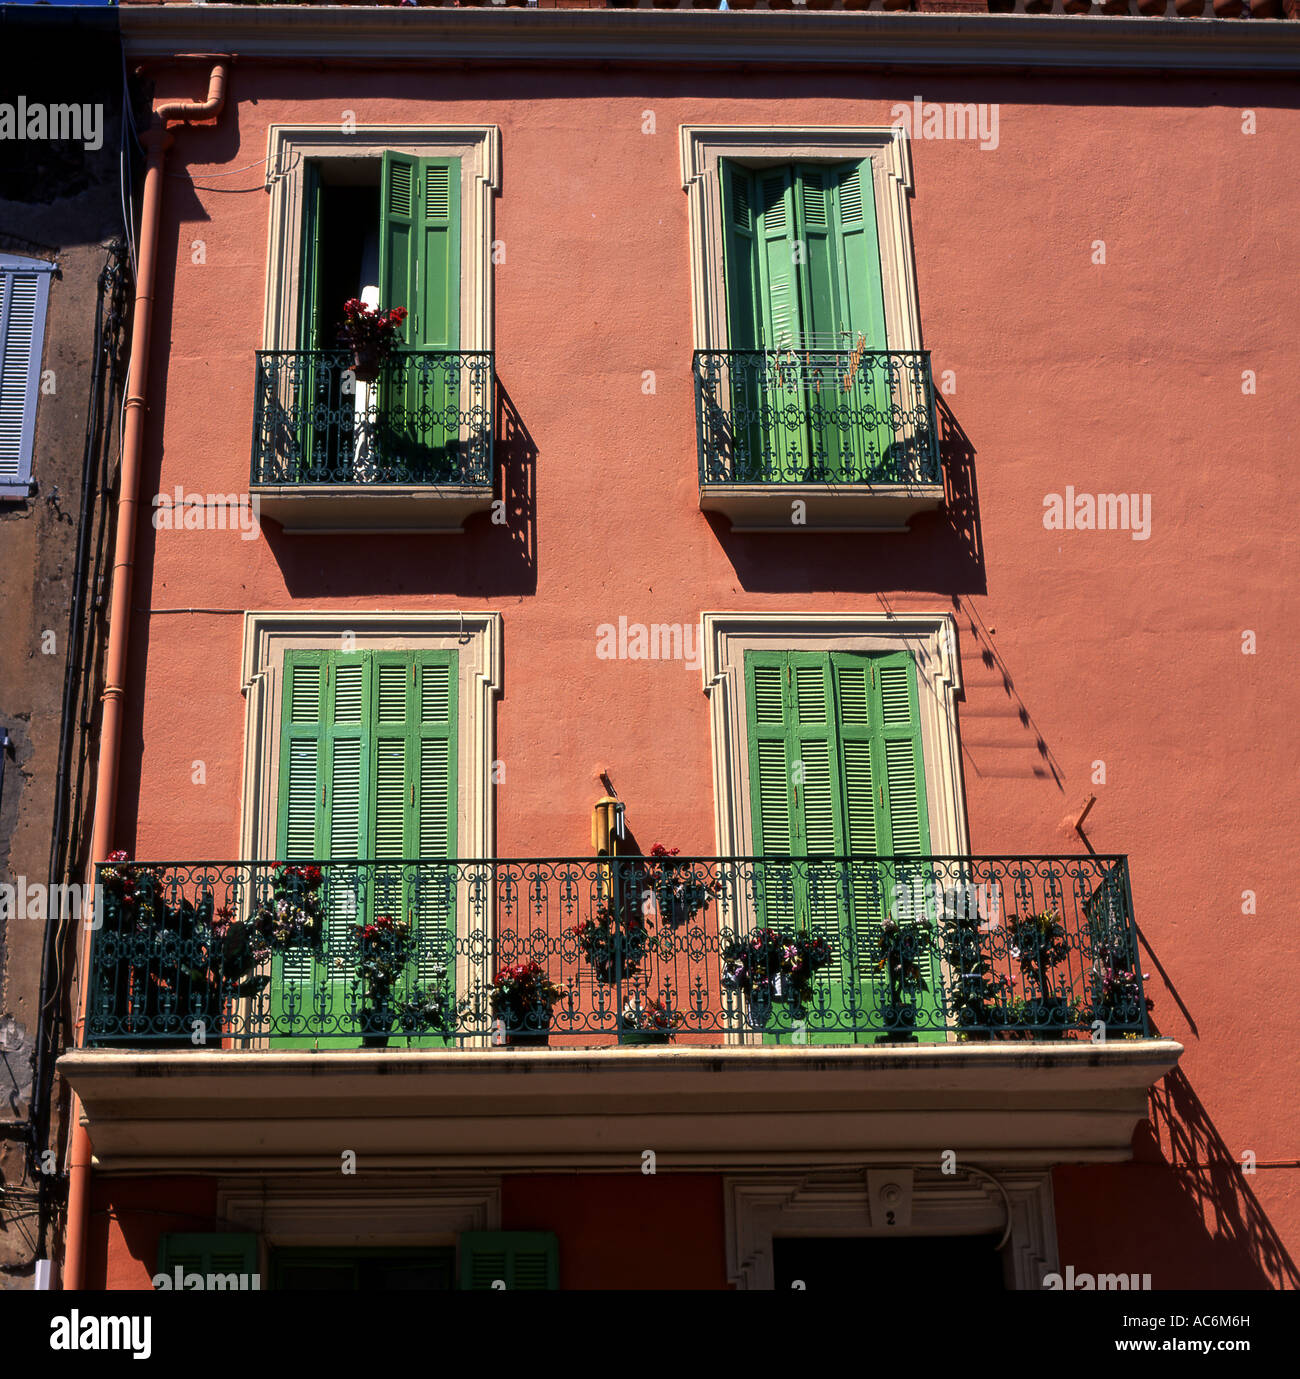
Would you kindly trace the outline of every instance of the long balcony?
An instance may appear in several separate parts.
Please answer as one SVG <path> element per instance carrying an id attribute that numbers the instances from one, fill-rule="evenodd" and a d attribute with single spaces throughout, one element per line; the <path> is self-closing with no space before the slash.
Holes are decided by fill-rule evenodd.
<path id="1" fill-rule="evenodd" d="M 929 352 L 920 351 L 871 351 L 859 349 L 791 349 L 756 351 L 696 351 L 694 362 L 701 509 L 727 515 L 734 529 L 796 532 L 805 528 L 860 531 L 904 529 L 915 514 L 941 505 L 943 489 Z"/>
<path id="2" fill-rule="evenodd" d="M 383 361 L 373 382 L 356 379 L 348 350 L 258 352 L 250 484 L 263 512 L 291 531 L 369 530 L 459 531 L 468 515 L 491 507 L 494 480 L 493 359 L 489 351 L 399 350 Z"/>
<path id="3" fill-rule="evenodd" d="M 117 863 L 100 870 L 84 1048 L 65 1053 L 58 1066 L 81 1096 L 98 1163 L 125 1170 L 210 1171 L 318 1166 L 345 1145 L 377 1164 L 498 1169 L 529 1165 L 636 1167 L 648 1145 L 674 1167 L 725 1170 L 782 1163 L 896 1161 L 960 1146 L 986 1164 L 1126 1159 L 1152 1083 L 1177 1062 L 1178 1044 L 1150 1036 L 1125 859 L 1089 856 L 1045 858 L 664 858 L 254 863 Z"/>
<path id="4" fill-rule="evenodd" d="M 199 1043 L 212 1047 L 432 1047 L 770 1044 L 894 1044 L 1144 1037 L 1149 1028 L 1124 858 L 1086 856 L 1065 858 L 619 859 L 599 860 L 120 864 L 101 869 L 101 921 L 94 938 L 87 1042 L 100 1047 Z"/>

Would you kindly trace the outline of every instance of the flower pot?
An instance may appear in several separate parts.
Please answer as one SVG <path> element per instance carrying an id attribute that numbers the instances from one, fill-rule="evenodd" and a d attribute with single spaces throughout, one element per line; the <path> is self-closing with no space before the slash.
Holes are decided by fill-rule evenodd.
<path id="1" fill-rule="evenodd" d="M 768 999 L 751 996 L 747 1001 L 745 1011 L 746 1022 L 750 1029 L 758 1030 L 765 1029 L 771 1018 L 772 1004 Z"/>
<path id="2" fill-rule="evenodd" d="M 1063 0 L 1063 11 L 1068 14 L 1079 15 L 1086 15 L 1092 10 L 1092 0 Z"/>
<path id="3" fill-rule="evenodd" d="M 831 10 L 834 6 L 836 0 L 805 0 L 806 7 L 811 10 Z"/>
<path id="4" fill-rule="evenodd" d="M 1253 18 L 1281 18 L 1283 14 L 1282 0 L 1251 0 L 1250 11 Z"/>
<path id="5" fill-rule="evenodd" d="M 505 1020 L 498 1018 L 494 1026 L 493 1042 L 495 1046 L 516 1049 L 532 1049 L 549 1047 L 549 1028 L 538 1030 L 508 1028 Z"/>
<path id="6" fill-rule="evenodd" d="M 379 348 L 375 345 L 354 348 L 352 370 L 355 379 L 360 382 L 367 383 L 373 382 L 378 376 L 381 360 Z"/>
<path id="7" fill-rule="evenodd" d="M 1244 8 L 1243 0 L 1213 0 L 1213 10 L 1215 17 L 1228 18 L 1240 16 Z"/>
<path id="8" fill-rule="evenodd" d="M 619 1044 L 625 1046 L 665 1045 L 670 1042 L 671 1032 L 667 1030 L 660 1031 L 652 1030 L 622 1031 L 619 1036 Z"/>
<path id="9" fill-rule="evenodd" d="M 895 11 L 910 10 L 913 6 L 913 0 L 882 0 L 882 7 L 884 10 Z"/>
<path id="10" fill-rule="evenodd" d="M 1201 17 L 1204 13 L 1207 0 L 1175 0 L 1175 11 L 1181 17 Z"/>
<path id="11" fill-rule="evenodd" d="M 1052 8 L 1053 0 L 1026 0 L 1025 7 L 1025 13 L 1042 13 L 1049 12 Z"/>
<path id="12" fill-rule="evenodd" d="M 1101 7 L 1102 12 L 1109 15 L 1128 15 L 1130 7 L 1130 0 L 1102 0 Z"/>
<path id="13" fill-rule="evenodd" d="M 1167 8 L 1167 0 L 1137 0 L 1137 10 L 1140 15 L 1147 17 L 1163 17 Z"/>
<path id="14" fill-rule="evenodd" d="M 390 1040 L 390 1034 L 368 1033 L 363 1033 L 361 1037 L 362 1048 L 387 1048 Z"/>

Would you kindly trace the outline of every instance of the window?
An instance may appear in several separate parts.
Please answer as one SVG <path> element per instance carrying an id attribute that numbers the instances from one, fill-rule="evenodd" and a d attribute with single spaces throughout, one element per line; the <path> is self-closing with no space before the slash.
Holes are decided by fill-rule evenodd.
<path id="1" fill-rule="evenodd" d="M 0 499 L 26 497 L 30 490 L 35 423 L 50 276 L 56 265 L 38 260 L 0 254 Z"/>
<path id="2" fill-rule="evenodd" d="M 907 202 L 911 176 L 907 137 L 901 128 L 690 126 L 682 129 L 683 178 L 689 196 L 700 495 L 701 510 L 726 515 L 734 529 L 769 531 L 895 531 L 944 500 L 930 359 L 922 348 Z"/>
<path id="3" fill-rule="evenodd" d="M 277 856 L 287 861 L 341 861 L 328 869 L 324 889 L 325 930 L 321 949 L 294 950 L 275 956 L 271 988 L 272 1016 L 277 1029 L 291 1029 L 306 1017 L 318 1018 L 324 1002 L 345 1020 L 349 985 L 356 968 L 357 926 L 383 914 L 413 925 L 417 960 L 404 982 L 454 982 L 454 869 L 436 865 L 436 860 L 456 858 L 457 756 L 457 654 L 454 650 L 345 652 L 291 649 L 285 656 L 280 758 Z M 276 1046 L 313 1045 L 318 1028 L 299 1037 L 277 1038 Z M 372 865 L 347 866 L 358 858 Z"/>
<path id="4" fill-rule="evenodd" d="M 916 667 L 911 652 L 748 651 L 744 656 L 754 857 L 807 857 L 807 863 L 768 863 L 759 869 L 759 922 L 779 930 L 806 930 L 828 942 L 833 958 L 827 971 L 833 1008 L 847 1025 L 875 1024 L 883 989 L 876 968 L 883 919 L 913 919 L 912 883 L 926 879 L 922 859 L 931 854 Z M 921 1038 L 944 1040 L 933 952 L 920 953 L 916 997 Z M 831 1032 L 824 1037 L 843 1042 L 844 1035 Z M 851 863 L 818 860 L 853 858 Z"/>
<path id="5" fill-rule="evenodd" d="M 460 1236 L 460 1285 L 462 1289 L 485 1290 L 504 1285 L 505 1290 L 555 1290 L 559 1288 L 558 1265 L 558 1242 L 554 1233 L 498 1231 L 494 1232 L 466 1232 Z"/>
<path id="6" fill-rule="evenodd" d="M 491 891 L 472 862 L 494 854 L 495 703 L 502 684 L 503 636 L 500 613 L 461 611 L 376 613 L 354 610 L 343 613 L 248 612 L 245 617 L 242 675 L 247 701 L 240 857 L 259 862 L 334 858 L 320 896 L 327 944 L 338 945 L 341 966 L 328 966 L 304 950 L 274 956 L 269 994 L 275 1037 L 292 1040 L 318 1034 L 357 1046 L 356 1017 L 349 980 L 355 970 L 355 925 L 383 913 L 410 920 L 416 929 L 416 959 L 395 994 L 404 999 L 412 982 L 434 982 L 434 968 L 447 965 L 446 976 L 435 978 L 447 993 L 469 991 L 472 966 L 465 939 L 471 931 L 493 929 Z M 461 861 L 457 869 L 438 865 L 442 857 Z M 399 868 L 402 859 L 421 860 L 418 867 Z"/>
<path id="7" fill-rule="evenodd" d="M 336 126 L 273 126 L 270 132 L 271 250 L 264 346 L 258 356 L 251 477 L 265 513 L 289 531 L 460 531 L 467 517 L 492 507 L 495 398 L 492 359 L 492 200 L 499 182 L 499 136 L 494 126 L 368 126 L 344 135 Z M 352 297 L 374 307 L 406 309 L 396 348 L 382 363 L 354 359 L 337 338 L 344 302 Z"/>

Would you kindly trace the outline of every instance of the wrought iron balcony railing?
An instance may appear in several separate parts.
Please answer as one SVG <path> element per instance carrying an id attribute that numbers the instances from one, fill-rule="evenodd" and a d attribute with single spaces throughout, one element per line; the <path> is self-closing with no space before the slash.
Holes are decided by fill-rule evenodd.
<path id="1" fill-rule="evenodd" d="M 938 484 L 942 481 L 929 352 L 814 349 L 759 351 L 696 351 L 694 361 L 700 483 L 707 484 L 759 485 L 813 483 L 896 485 Z"/>
<path id="2" fill-rule="evenodd" d="M 100 868 L 89 993 L 88 1042 L 96 1046 L 337 1047 L 390 1043 L 439 1048 L 525 1042 L 591 1046 L 606 1043 L 843 1043 L 1139 1037 L 1149 1032 L 1126 863 L 1123 857 L 856 858 L 381 861 L 274 863 L 116 863 Z"/>
<path id="3" fill-rule="evenodd" d="M 252 459 L 253 485 L 458 485 L 491 488 L 493 481 L 493 363 L 491 351 L 397 350 L 380 365 L 377 379 L 368 383 L 354 378 L 350 350 L 258 352 Z"/>

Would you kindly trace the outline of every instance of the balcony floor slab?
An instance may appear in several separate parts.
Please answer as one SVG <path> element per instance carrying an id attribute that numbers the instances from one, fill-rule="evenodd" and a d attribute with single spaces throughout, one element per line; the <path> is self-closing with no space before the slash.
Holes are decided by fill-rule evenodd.
<path id="1" fill-rule="evenodd" d="M 352 1148 L 373 1167 L 636 1171 L 646 1148 L 655 1150 L 659 1170 L 726 1171 L 777 1165 L 935 1162 L 941 1150 L 954 1149 L 987 1165 L 1128 1160 L 1134 1128 L 1146 1116 L 1148 1088 L 1175 1066 L 1183 1047 L 1169 1038 L 1091 1042 L 917 1045 L 904 1047 L 665 1047 L 543 1050 L 161 1051 L 74 1050 L 60 1058 L 59 1069 L 79 1094 L 99 1168 L 115 1172 L 229 1172 L 337 1166 L 339 1151 Z"/>

